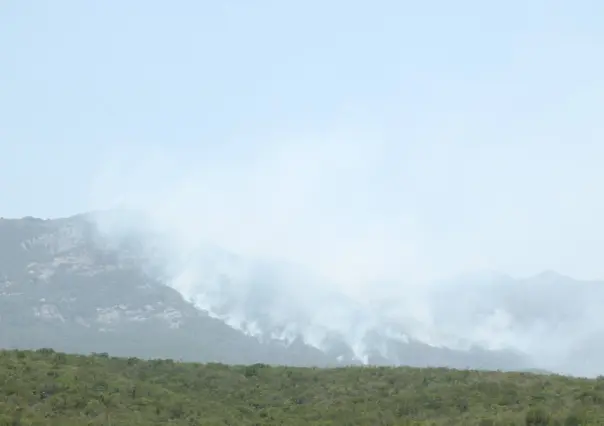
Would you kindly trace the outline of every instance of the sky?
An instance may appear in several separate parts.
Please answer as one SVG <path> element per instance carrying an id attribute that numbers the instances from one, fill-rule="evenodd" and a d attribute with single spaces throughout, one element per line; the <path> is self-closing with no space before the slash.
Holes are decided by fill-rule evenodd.
<path id="1" fill-rule="evenodd" d="M 339 282 L 404 280 L 419 281 L 470 271 L 495 270 L 522 277 L 550 269 L 579 278 L 603 278 L 604 202 L 600 186 L 604 183 L 604 121 L 601 117 L 604 100 L 604 3 L 596 0 L 484 2 L 476 0 L 411 2 L 401 0 L 353 1 L 122 1 L 86 2 L 71 0 L 29 2 L 9 0 L 0 3 L 0 217 L 61 217 L 92 210 L 127 206 L 147 212 L 153 227 L 169 233 L 177 245 L 192 246 L 206 239 L 243 254 L 286 259 L 308 265 Z"/>

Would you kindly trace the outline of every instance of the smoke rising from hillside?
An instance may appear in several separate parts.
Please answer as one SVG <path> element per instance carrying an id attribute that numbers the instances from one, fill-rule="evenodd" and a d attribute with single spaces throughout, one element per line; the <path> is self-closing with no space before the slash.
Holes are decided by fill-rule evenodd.
<path id="1" fill-rule="evenodd" d="M 421 260 L 421 227 L 412 211 L 392 210 L 389 197 L 406 199 L 405 188 L 396 188 L 377 175 L 382 160 L 378 141 L 349 139 L 306 138 L 295 142 L 268 144 L 248 157 L 244 154 L 220 161 L 211 158 L 189 159 L 189 164 L 180 164 L 168 153 L 133 153 L 128 157 L 117 158 L 116 163 L 106 170 L 93 194 L 100 198 L 96 205 L 103 208 L 110 206 L 142 211 L 151 227 L 169 235 L 172 243 L 186 251 L 201 243 L 212 243 L 246 256 L 289 261 L 304 265 L 348 289 L 362 285 L 367 281 L 411 278 L 415 281 L 424 277 L 428 270 Z"/>
<path id="2" fill-rule="evenodd" d="M 524 160 L 514 155 L 519 146 L 492 146 L 487 153 L 477 153 L 472 144 L 431 144 L 423 148 L 403 149 L 396 141 L 373 138 L 366 134 L 336 133 L 320 137 L 280 138 L 267 142 L 250 141 L 255 149 L 214 152 L 205 158 L 190 158 L 174 153 L 148 150 L 118 155 L 104 170 L 92 192 L 94 207 L 136 211 L 132 219 L 122 213 L 97 221 L 101 229 L 109 238 L 120 238 L 134 230 L 157 238 L 147 240 L 149 257 L 159 258 L 168 283 L 199 306 L 252 334 L 271 326 L 274 337 L 289 338 L 301 333 L 308 342 L 318 346 L 334 331 L 346 336 L 346 341 L 361 358 L 363 331 L 398 323 L 406 336 L 432 344 L 463 348 L 477 344 L 493 349 L 514 349 L 532 354 L 544 368 L 570 368 L 568 362 L 577 341 L 603 333 L 602 318 L 593 307 L 593 295 L 602 293 L 591 288 L 580 294 L 552 295 L 550 287 L 532 295 L 523 311 L 509 312 L 521 302 L 522 288 L 507 289 L 499 276 L 488 271 L 499 269 L 524 274 L 552 267 L 572 270 L 582 263 L 555 263 L 568 249 L 569 233 L 552 233 L 558 223 L 569 223 L 569 214 L 558 209 L 559 194 L 571 185 L 561 186 L 558 178 L 540 188 L 543 204 L 536 204 L 529 196 L 535 188 Z M 570 316 L 550 317 L 552 308 L 563 302 Z M 437 281 L 473 270 L 473 274 L 457 280 Z M 539 173 L 554 177 L 544 164 Z M 515 164 L 515 175 L 507 175 L 509 164 Z M 580 224 L 574 233 L 585 232 L 587 223 Z"/>

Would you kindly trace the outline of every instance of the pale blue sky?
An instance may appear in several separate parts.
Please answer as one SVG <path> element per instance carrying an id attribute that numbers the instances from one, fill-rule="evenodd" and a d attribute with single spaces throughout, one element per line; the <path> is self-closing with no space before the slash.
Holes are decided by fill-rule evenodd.
<path id="1" fill-rule="evenodd" d="M 61 216 L 110 205 L 118 199 L 156 212 L 162 206 L 161 223 L 186 225 L 188 237 L 208 236 L 239 249 L 296 258 L 338 276 L 344 269 L 355 276 L 424 276 L 485 267 L 523 274 L 551 268 L 579 276 L 604 278 L 601 256 L 604 237 L 604 170 L 604 1 L 385 1 L 80 1 L 8 1 L 0 6 L 0 216 Z"/>

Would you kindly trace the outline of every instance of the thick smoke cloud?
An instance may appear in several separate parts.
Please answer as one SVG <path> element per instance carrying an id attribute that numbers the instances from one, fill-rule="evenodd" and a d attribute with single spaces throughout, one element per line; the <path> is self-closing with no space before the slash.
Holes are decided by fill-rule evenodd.
<path id="1" fill-rule="evenodd" d="M 604 293 L 594 286 L 568 291 L 557 275 L 540 275 L 545 284 L 524 283 L 491 271 L 498 270 L 524 276 L 551 268 L 565 271 L 598 271 L 590 260 L 560 263 L 574 237 L 583 237 L 595 218 L 587 212 L 573 231 L 558 228 L 578 218 L 576 211 L 561 210 L 565 194 L 601 209 L 599 203 L 580 196 L 574 185 L 590 175 L 583 170 L 569 179 L 559 179 L 554 172 L 564 147 L 550 147 L 549 165 L 544 155 L 538 168 L 517 154 L 528 147 L 492 145 L 480 153 L 473 144 L 460 142 L 405 145 L 394 139 L 372 137 L 365 132 L 334 132 L 328 135 L 245 141 L 255 148 L 226 149 L 178 153 L 147 149 L 117 154 L 104 168 L 91 194 L 93 207 L 116 209 L 112 215 L 99 216 L 97 224 L 106 237 L 117 240 L 135 231 L 144 236 L 148 258 L 159 264 L 167 282 L 194 303 L 253 335 L 270 328 L 273 337 L 290 339 L 302 333 L 308 343 L 318 346 L 332 333 L 341 334 L 361 359 L 364 353 L 363 334 L 377 327 L 404 340 L 408 336 L 431 344 L 465 349 L 476 344 L 492 349 L 512 349 L 528 353 L 543 367 L 565 371 L 594 374 L 600 363 L 581 369 L 572 361 L 574 354 L 604 330 L 604 321 L 593 301 Z M 527 148 L 538 152 L 538 143 Z M 593 248 L 588 244 L 577 251 Z"/>

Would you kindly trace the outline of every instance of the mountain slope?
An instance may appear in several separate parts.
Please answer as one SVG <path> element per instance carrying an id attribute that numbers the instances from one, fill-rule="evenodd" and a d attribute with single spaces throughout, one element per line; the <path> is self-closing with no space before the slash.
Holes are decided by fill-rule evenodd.
<path id="1" fill-rule="evenodd" d="M 146 357 L 168 357 L 186 360 L 323 366 L 360 363 L 495 369 L 555 368 L 555 363 L 541 363 L 529 353 L 533 348 L 514 341 L 513 336 L 532 337 L 522 329 L 536 331 L 535 324 L 568 324 L 581 303 L 564 292 L 566 278 L 556 287 L 559 297 L 567 298 L 567 307 L 557 311 L 542 301 L 541 293 L 550 294 L 548 286 L 555 277 L 538 277 L 528 284 L 501 275 L 488 283 L 466 279 L 456 285 L 436 286 L 430 294 L 431 323 L 422 323 L 406 311 L 413 307 L 413 299 L 404 304 L 362 305 L 328 289 L 328 285 L 303 269 L 291 265 L 246 260 L 214 247 L 202 246 L 178 256 L 165 252 L 172 248 L 158 236 L 144 234 L 144 227 L 130 227 L 117 238 L 107 238 L 98 216 L 82 215 L 60 220 L 20 219 L 0 219 L 0 347 L 21 348 L 51 347 L 72 352 L 110 352 L 116 355 Z M 593 333 L 584 336 L 590 343 L 573 348 L 586 359 L 593 358 L 590 370 L 599 368 L 601 351 L 590 339 Z M 525 292 L 524 286 L 534 284 L 534 294 Z M 584 294 L 593 298 L 590 283 Z"/>
<path id="2" fill-rule="evenodd" d="M 243 334 L 185 302 L 179 293 L 144 274 L 135 259 L 101 248 L 95 243 L 94 228 L 79 216 L 70 220 L 46 221 L 31 218 L 20 220 L 0 219 L 0 347 L 29 348 L 50 347 L 73 352 L 109 352 L 126 356 L 156 357 L 237 363 L 267 362 L 301 364 L 315 363 L 326 364 L 328 359 L 318 350 L 305 346 L 292 350 L 277 342 L 262 345 L 257 339 Z"/>
<path id="3" fill-rule="evenodd" d="M 601 375 L 604 371 L 604 315 L 601 305 L 604 300 L 604 282 L 576 280 L 551 271 L 547 271 L 532 277 L 516 279 L 502 274 L 489 279 L 465 277 L 446 283 L 438 283 L 431 291 L 435 326 L 447 333 L 455 334 L 493 349 L 509 347 L 530 355 L 534 364 L 545 369 L 572 374 L 590 376 Z"/>

